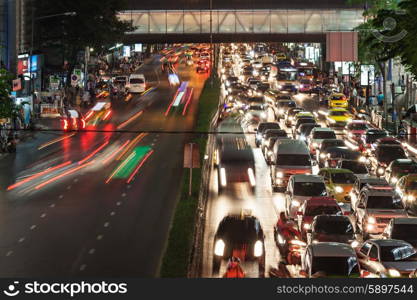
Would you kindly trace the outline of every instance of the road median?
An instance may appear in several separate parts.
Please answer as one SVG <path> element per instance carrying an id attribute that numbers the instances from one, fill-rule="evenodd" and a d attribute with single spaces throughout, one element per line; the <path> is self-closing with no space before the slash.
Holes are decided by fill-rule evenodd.
<path id="1" fill-rule="evenodd" d="M 188 170 L 184 170 L 181 181 L 181 187 L 178 201 L 171 226 L 166 250 L 165 251 L 160 271 L 160 277 L 178 278 L 189 276 L 190 264 L 196 261 L 195 257 L 197 252 L 194 248 L 195 240 L 201 240 L 203 229 L 200 223 L 204 216 L 205 206 L 205 202 L 208 192 L 208 187 L 207 182 L 209 175 L 209 167 L 211 163 L 210 154 L 206 160 L 205 158 L 209 137 L 208 133 L 211 128 L 212 121 L 215 117 L 219 103 L 220 87 L 220 82 L 218 78 L 213 78 L 213 81 L 209 78 L 206 82 L 199 100 L 196 122 L 194 131 L 197 133 L 191 136 L 189 142 L 197 144 L 200 150 L 200 162 L 201 168 L 193 170 L 192 187 L 192 193 L 189 197 L 189 174 Z"/>

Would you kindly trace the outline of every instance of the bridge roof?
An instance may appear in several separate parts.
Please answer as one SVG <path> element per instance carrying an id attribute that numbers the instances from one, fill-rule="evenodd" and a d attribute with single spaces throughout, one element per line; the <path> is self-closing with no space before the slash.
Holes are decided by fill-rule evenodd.
<path id="1" fill-rule="evenodd" d="M 212 0 L 212 8 L 215 9 L 311 9 L 346 9 L 353 8 L 362 9 L 364 5 L 358 4 L 352 5 L 348 4 L 348 0 L 269 0 Z M 209 9 L 209 0 L 131 0 L 127 0 L 126 10 L 158 10 L 199 9 Z"/>

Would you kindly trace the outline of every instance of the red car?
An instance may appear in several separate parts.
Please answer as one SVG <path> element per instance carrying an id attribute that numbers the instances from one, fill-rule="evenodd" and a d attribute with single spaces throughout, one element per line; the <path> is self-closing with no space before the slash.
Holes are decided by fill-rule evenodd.
<path id="1" fill-rule="evenodd" d="M 203 73 L 208 73 L 209 71 L 209 61 L 207 60 L 200 60 L 197 65 L 196 72 L 198 73 L 202 72 Z"/>
<path id="2" fill-rule="evenodd" d="M 352 120 L 351 122 L 347 124 L 344 130 L 345 137 L 346 135 L 349 140 L 350 140 L 354 142 L 358 142 L 365 133 L 367 129 L 368 129 L 372 128 L 368 122 L 363 120 Z"/>
<path id="3" fill-rule="evenodd" d="M 331 197 L 313 197 L 305 202 L 299 209 L 297 213 L 298 225 L 302 238 L 306 241 L 307 231 L 311 229 L 311 224 L 315 216 L 320 215 L 343 215 L 342 211 L 335 199 Z"/>

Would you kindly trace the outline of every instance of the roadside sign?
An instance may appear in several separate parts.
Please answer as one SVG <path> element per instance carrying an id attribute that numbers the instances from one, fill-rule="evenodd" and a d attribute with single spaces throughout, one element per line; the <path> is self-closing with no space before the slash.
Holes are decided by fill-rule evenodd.
<path id="1" fill-rule="evenodd" d="M 184 168 L 189 168 L 190 172 L 189 183 L 189 196 L 191 196 L 192 190 L 192 172 L 193 168 L 198 168 L 200 167 L 200 163 L 199 150 L 198 145 L 193 143 L 190 143 L 185 145 L 184 150 Z"/>
<path id="2" fill-rule="evenodd" d="M 80 77 L 78 75 L 74 74 L 72 75 L 71 76 L 71 84 L 72 86 L 76 86 L 78 83 L 80 79 Z"/>

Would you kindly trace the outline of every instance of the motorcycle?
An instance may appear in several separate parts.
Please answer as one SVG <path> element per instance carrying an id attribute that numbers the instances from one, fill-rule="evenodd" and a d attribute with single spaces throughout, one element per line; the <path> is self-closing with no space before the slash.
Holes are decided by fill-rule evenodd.
<path id="1" fill-rule="evenodd" d="M 282 259 L 288 264 L 293 265 L 297 265 L 301 264 L 301 256 L 306 246 L 305 242 L 301 240 L 301 235 L 296 226 L 293 222 L 287 224 L 284 226 L 274 226 L 274 234 L 275 242 L 279 250 Z"/>

